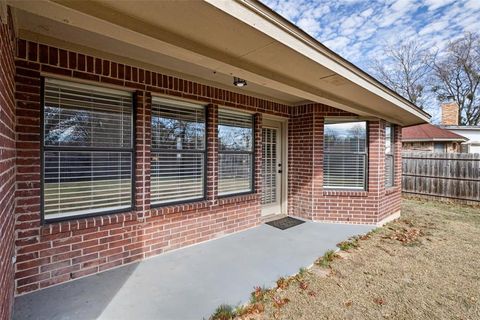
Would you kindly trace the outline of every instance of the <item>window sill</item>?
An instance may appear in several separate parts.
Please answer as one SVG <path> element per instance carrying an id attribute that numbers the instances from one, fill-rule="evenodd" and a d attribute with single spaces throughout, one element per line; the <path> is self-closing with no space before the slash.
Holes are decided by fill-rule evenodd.
<path id="1" fill-rule="evenodd" d="M 48 222 L 40 227 L 40 232 L 42 236 L 52 235 L 60 233 L 71 232 L 100 227 L 137 220 L 138 214 L 134 211 L 129 210 L 129 211 L 111 214 L 100 215 L 82 218 L 73 217 L 69 220 L 54 222 Z"/>
<path id="2" fill-rule="evenodd" d="M 368 191 L 362 190 L 323 190 L 322 195 L 325 196 L 332 196 L 351 197 L 368 197 L 369 193 Z"/>
<path id="3" fill-rule="evenodd" d="M 395 193 L 400 192 L 400 188 L 397 186 L 393 186 L 391 187 L 387 187 L 385 190 L 385 194 L 388 195 Z"/>
<path id="4" fill-rule="evenodd" d="M 171 204 L 152 206 L 150 212 L 152 216 L 158 216 L 177 213 L 186 212 L 201 209 L 207 208 L 211 206 L 211 202 L 207 200 L 202 199 L 196 201 L 194 200 L 191 202 Z"/>
<path id="5" fill-rule="evenodd" d="M 244 194 L 230 195 L 222 196 L 218 198 L 218 204 L 221 205 L 237 203 L 247 201 L 257 200 L 259 198 L 259 194 L 257 193 L 247 193 L 249 194 Z"/>

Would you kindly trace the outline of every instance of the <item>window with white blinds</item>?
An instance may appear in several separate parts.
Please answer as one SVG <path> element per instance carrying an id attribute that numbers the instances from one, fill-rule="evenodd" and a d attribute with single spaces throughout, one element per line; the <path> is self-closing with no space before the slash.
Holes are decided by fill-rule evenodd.
<path id="1" fill-rule="evenodd" d="M 43 214 L 46 221 L 104 213 L 111 213 L 132 208 L 133 137 L 132 98 L 131 93 L 52 79 L 45 79 L 43 101 Z"/>
<path id="2" fill-rule="evenodd" d="M 385 129 L 385 187 L 392 187 L 394 184 L 394 129 L 393 124 L 387 123 Z"/>
<path id="3" fill-rule="evenodd" d="M 152 104 L 152 121 L 151 125 L 152 139 L 151 166 L 151 205 L 159 205 L 190 201 L 205 198 L 205 161 L 206 157 L 205 128 L 205 107 L 196 105 L 154 98 Z"/>
<path id="4" fill-rule="evenodd" d="M 222 196 L 237 194 L 248 193 L 253 191 L 253 115 L 235 113 L 220 109 L 218 119 L 219 158 L 219 195 Z"/>
<path id="5" fill-rule="evenodd" d="M 367 123 L 364 121 L 334 121 L 326 120 L 324 127 L 324 161 L 323 172 L 324 188 L 335 189 L 356 189 L 363 190 L 366 188 L 367 166 Z"/>

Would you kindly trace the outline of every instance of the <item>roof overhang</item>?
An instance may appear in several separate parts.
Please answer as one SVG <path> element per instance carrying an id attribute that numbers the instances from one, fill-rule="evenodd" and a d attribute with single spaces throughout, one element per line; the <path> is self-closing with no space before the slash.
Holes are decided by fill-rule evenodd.
<path id="1" fill-rule="evenodd" d="M 469 140 L 465 138 L 464 139 L 456 138 L 426 138 L 424 139 L 402 139 L 402 142 L 464 142 Z"/>
<path id="2" fill-rule="evenodd" d="M 331 51 L 290 23 L 257 1 L 244 0 L 230 1 L 213 0 L 180 2 L 168 1 L 124 1 L 104 0 L 82 1 L 54 0 L 10 0 L 8 4 L 15 8 L 20 37 L 85 51 L 92 50 L 97 53 L 134 61 L 143 65 L 165 69 L 233 89 L 230 78 L 234 75 L 249 81 L 245 93 L 262 95 L 294 105 L 308 101 L 322 103 L 363 116 L 380 118 L 405 126 L 423 123 L 429 120 L 429 115 Z"/>

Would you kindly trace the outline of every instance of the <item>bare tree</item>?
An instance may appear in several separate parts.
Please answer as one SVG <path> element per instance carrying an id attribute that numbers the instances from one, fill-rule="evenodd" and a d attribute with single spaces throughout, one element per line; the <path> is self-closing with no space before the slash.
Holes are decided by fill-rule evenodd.
<path id="1" fill-rule="evenodd" d="M 425 108 L 426 96 L 425 89 L 427 85 L 427 79 L 431 69 L 429 64 L 430 54 L 428 50 L 421 47 L 416 41 L 410 41 L 396 46 L 386 45 L 382 51 L 382 58 L 376 59 L 373 63 L 373 69 L 377 78 L 392 89 L 421 108 Z"/>
<path id="2" fill-rule="evenodd" d="M 433 87 L 433 91 L 441 102 L 450 97 L 458 104 L 460 109 L 459 116 L 459 123 L 463 125 L 480 125 L 480 34 L 468 33 L 461 38 L 455 41 L 450 42 L 445 50 L 437 53 L 436 58 L 432 60 L 433 73 L 436 84 Z"/>

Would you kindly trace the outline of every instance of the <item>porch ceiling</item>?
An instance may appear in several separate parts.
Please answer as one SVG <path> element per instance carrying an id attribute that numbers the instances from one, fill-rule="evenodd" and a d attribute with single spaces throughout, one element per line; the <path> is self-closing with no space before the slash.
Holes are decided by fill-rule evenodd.
<path id="1" fill-rule="evenodd" d="M 310 101 L 323 103 L 364 116 L 378 116 L 401 125 L 410 125 L 424 122 L 428 116 L 334 54 L 259 4 L 248 0 L 230 1 L 117 1 L 109 0 L 77 1 L 54 0 L 30 1 L 9 1 L 14 8 L 21 36 L 44 42 L 69 40 L 62 46 L 78 46 L 129 59 L 154 66 L 171 70 L 170 74 L 180 73 L 218 84 L 232 90 L 232 74 L 245 79 L 250 83 L 242 92 L 267 97 L 290 104 L 297 104 Z"/>

